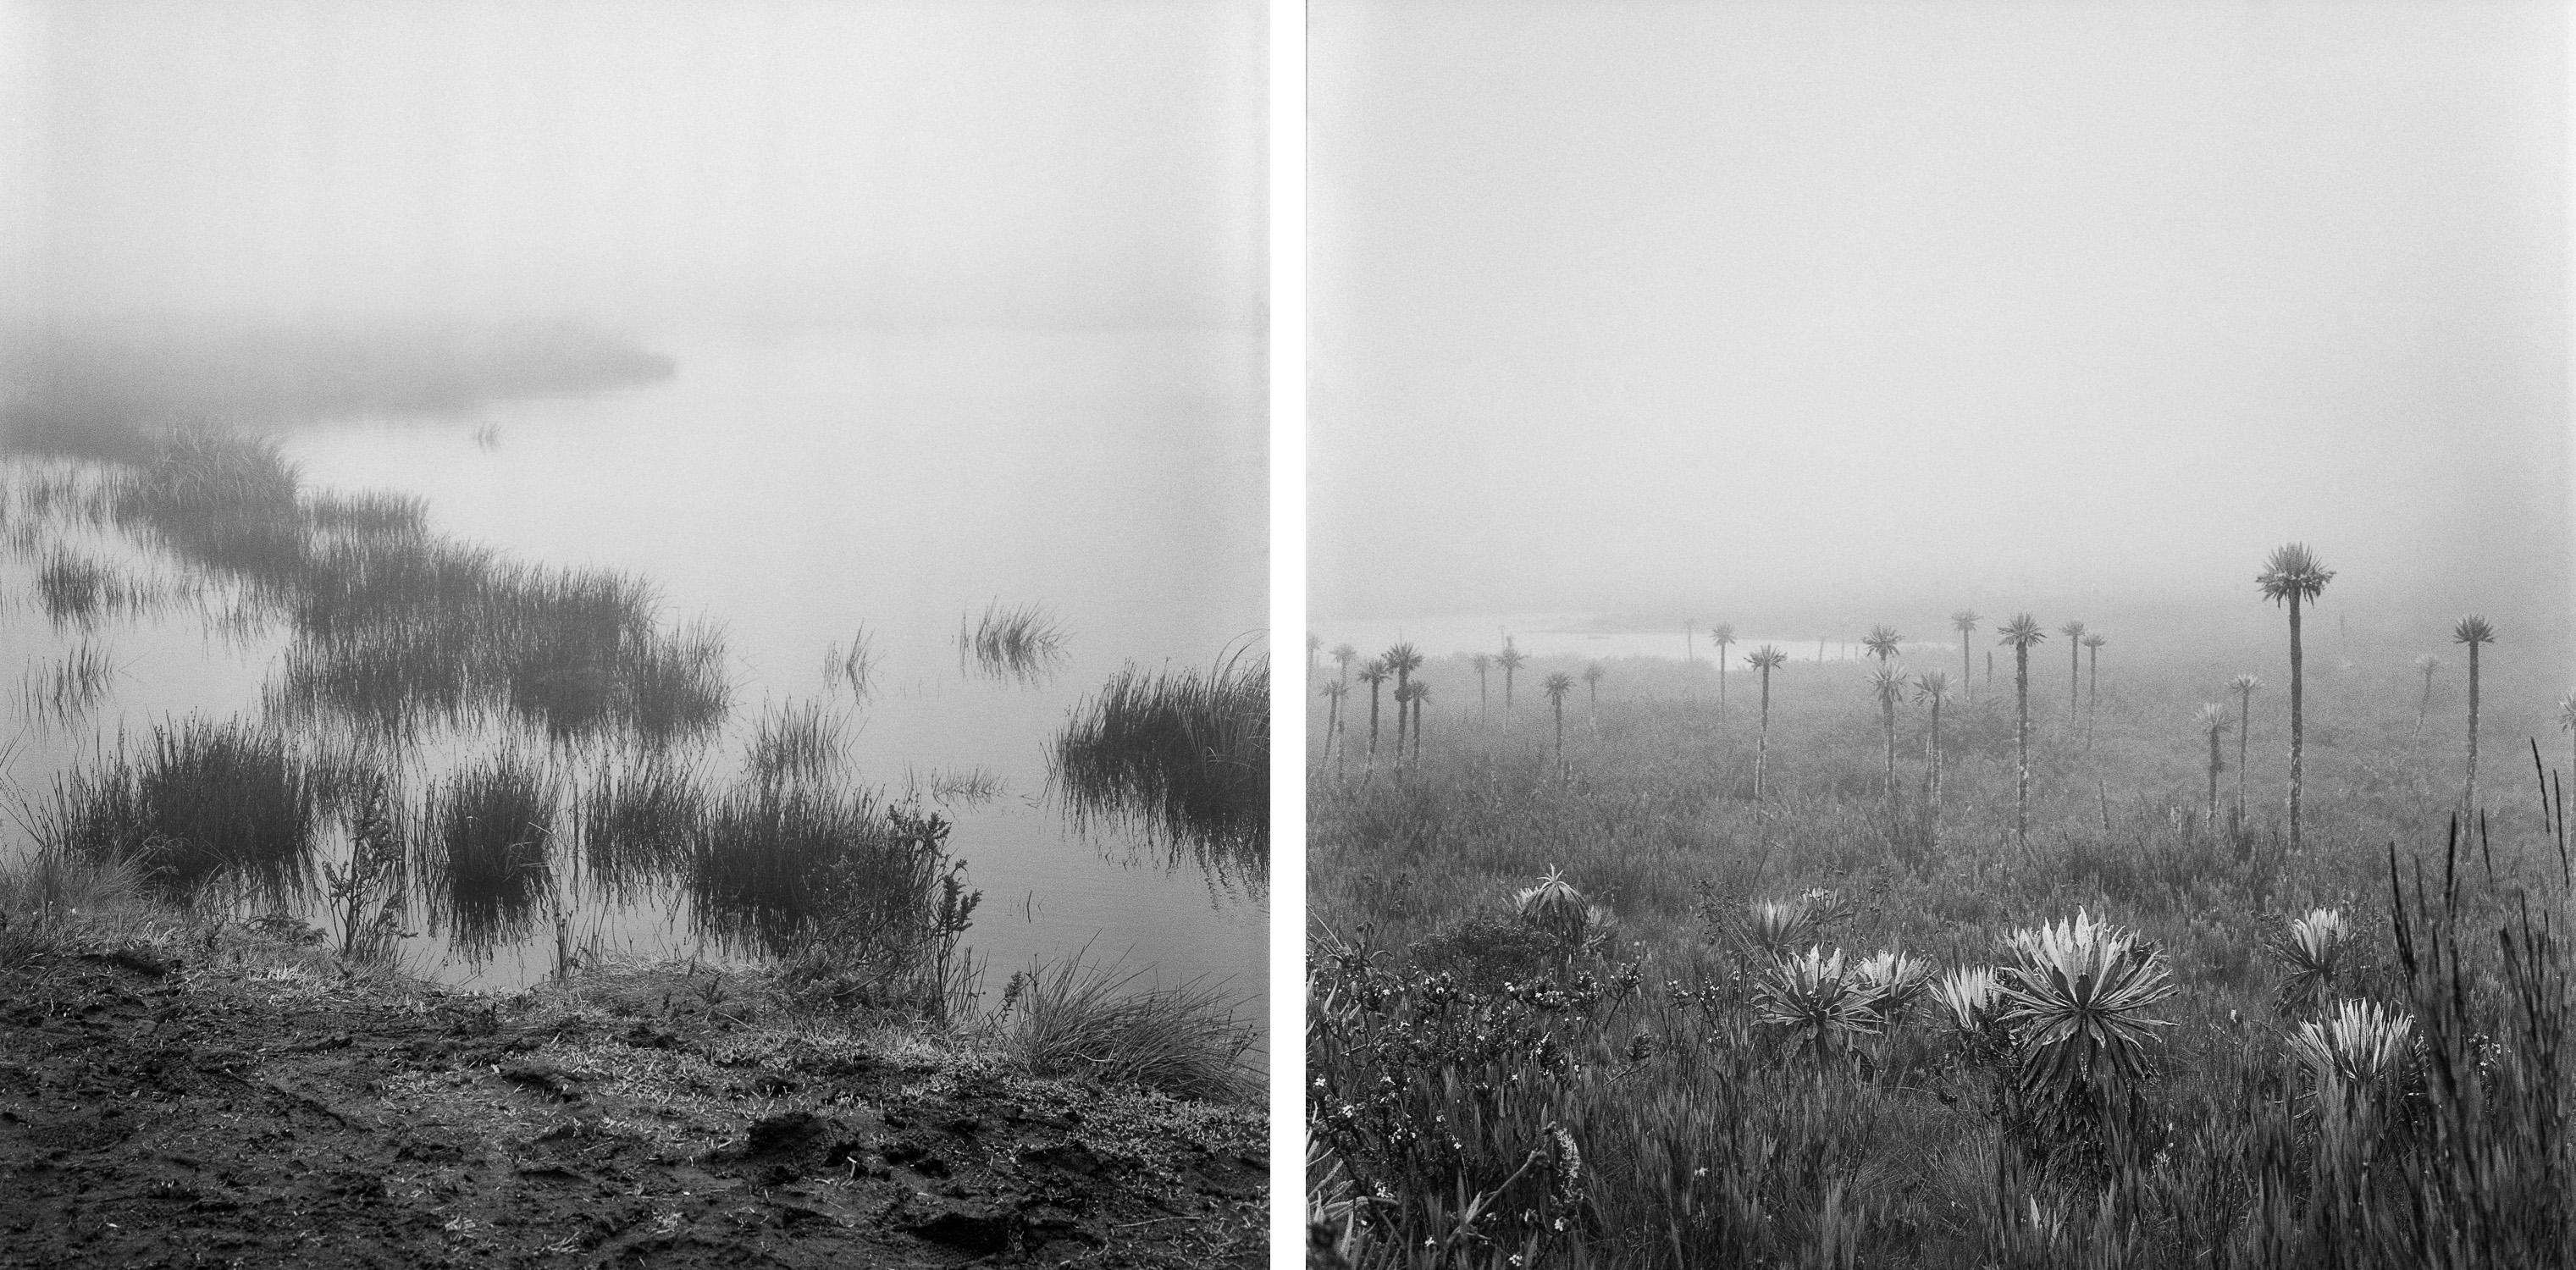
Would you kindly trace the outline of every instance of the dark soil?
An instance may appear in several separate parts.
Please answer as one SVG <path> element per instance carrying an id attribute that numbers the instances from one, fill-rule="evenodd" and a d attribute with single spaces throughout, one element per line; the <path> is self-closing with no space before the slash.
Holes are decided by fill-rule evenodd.
<path id="1" fill-rule="evenodd" d="M 202 970 L 141 946 L 116 953 L 56 954 L 0 972 L 0 1266 L 951 1266 L 970 1263 L 1150 1267 L 1262 1265 L 1267 1169 L 1264 1121 L 1257 1111 L 1014 1075 L 987 1058 L 813 1027 L 731 1022 L 721 1009 L 577 1010 L 358 979 L 295 964 Z"/>

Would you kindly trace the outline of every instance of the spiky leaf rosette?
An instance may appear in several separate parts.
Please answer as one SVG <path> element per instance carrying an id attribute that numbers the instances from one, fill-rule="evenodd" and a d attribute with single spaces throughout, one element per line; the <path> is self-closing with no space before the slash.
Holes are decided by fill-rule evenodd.
<path id="1" fill-rule="evenodd" d="M 1879 624 L 1872 627 L 1863 640 L 1864 646 L 1871 655 L 1884 659 L 1893 658 L 1897 653 L 1903 636 L 1890 625 Z"/>
<path id="2" fill-rule="evenodd" d="M 2495 642 L 2496 636 L 2495 630 L 2482 616 L 2472 615 L 2462 618 L 2455 626 L 2452 635 L 2454 642 L 2473 645 Z"/>
<path id="3" fill-rule="evenodd" d="M 1747 666 L 1757 669 L 1779 668 L 1786 663 L 1786 654 L 1774 646 L 1766 644 L 1747 656 Z"/>
<path id="4" fill-rule="evenodd" d="M 1559 699 L 1571 692 L 1574 686 L 1574 679 L 1566 672 L 1552 672 L 1543 682 L 1543 690 L 1552 699 Z"/>
<path id="5" fill-rule="evenodd" d="M 2004 626 L 1997 630 L 1999 644 L 2020 649 L 2025 649 L 2045 641 L 2047 635 L 2031 614 L 2023 613 L 2015 616 Z"/>
<path id="6" fill-rule="evenodd" d="M 1851 975 L 1842 951 L 1827 952 L 1813 945 L 1806 952 L 1777 960 L 1758 977 L 1753 998 L 1757 1019 L 1784 1032 L 1794 1054 L 1822 1063 L 1845 1056 L 1854 1042 L 1877 1031 L 1875 997 Z"/>
<path id="7" fill-rule="evenodd" d="M 2277 548 L 2268 557 L 2257 582 L 2263 596 L 2277 603 L 2293 599 L 2314 600 L 2335 575 L 2334 571 L 2323 567 L 2321 561 L 2309 547 L 2302 543 L 2290 543 Z"/>
<path id="8" fill-rule="evenodd" d="M 1996 1021 L 2001 1002 L 1997 972 L 1991 967 L 1958 967 L 1931 983 L 1930 994 L 1944 1010 L 1951 1025 L 1962 1033 L 1981 1033 Z"/>
<path id="9" fill-rule="evenodd" d="M 1786 955 L 1792 947 L 1805 940 L 1812 926 L 1812 909 L 1802 900 L 1756 901 L 1748 905 L 1748 917 L 1739 935 L 1748 948 L 1766 958 L 1776 958 Z"/>
<path id="10" fill-rule="evenodd" d="M 2014 1032 L 2023 1055 L 2021 1076 L 2027 1087 L 2063 1097 L 2090 1086 L 2106 1075 L 2133 1082 L 2150 1074 L 2147 1046 L 2153 1028 L 2167 1023 L 2148 1017 L 2147 1010 L 2176 991 L 2158 954 L 2129 931 L 2092 918 L 2082 909 L 2075 919 L 2014 932 L 2007 942 L 2017 961 L 2000 974 L 2001 1021 Z"/>
<path id="11" fill-rule="evenodd" d="M 1866 681 L 1876 700 L 1883 706 L 1892 706 L 1902 701 L 1908 681 L 1905 675 L 1894 670 L 1892 666 L 1883 664 L 1869 671 Z"/>
<path id="12" fill-rule="evenodd" d="M 2279 989 L 2279 1004 L 2285 1015 L 2313 1015 L 2333 992 L 2350 931 L 2339 911 L 2319 907 L 2291 921 L 2267 942 L 2267 949 L 2282 966 L 2285 974 Z"/>
<path id="13" fill-rule="evenodd" d="M 1946 672 L 1935 670 L 1923 672 L 1915 677 L 1913 690 L 1915 703 L 1925 705 L 1948 702 L 1953 699 Z"/>
<path id="14" fill-rule="evenodd" d="M 2249 673 L 2240 673 L 2229 680 L 2227 687 L 2230 692 L 2241 694 L 2260 689 L 2263 683 L 2258 677 Z"/>
<path id="15" fill-rule="evenodd" d="M 2302 1023 L 2289 1037 L 2289 1048 L 2308 1073 L 2310 1105 L 2344 1105 L 2383 1091 L 2402 1092 L 2414 1073 L 2413 1018 L 2369 1001 L 2345 1000 L 2323 1018 Z"/>
<path id="16" fill-rule="evenodd" d="M 1874 998 L 1873 1011 L 1880 1026 L 1892 1027 L 1902 1023 L 1911 1008 L 1931 987 L 1933 967 L 1929 960 L 1904 954 L 1899 950 L 1883 950 L 1857 962 L 1849 973 L 1856 986 Z"/>
<path id="17" fill-rule="evenodd" d="M 1515 892 L 1513 901 L 1515 909 L 1523 916 L 1540 917 L 1562 914 L 1579 914 L 1585 905 L 1585 896 L 1552 864 L 1535 885 Z"/>

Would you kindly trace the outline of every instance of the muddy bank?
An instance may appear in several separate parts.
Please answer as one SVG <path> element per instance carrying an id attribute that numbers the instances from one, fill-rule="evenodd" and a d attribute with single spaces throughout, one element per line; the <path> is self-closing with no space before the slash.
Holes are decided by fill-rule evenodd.
<path id="1" fill-rule="evenodd" d="M 370 1265 L 947 1266 L 975 1263 L 1132 1267 L 1261 1265 L 1264 1253 L 1267 1121 L 1257 1109 L 1016 1074 L 985 1048 L 906 1028 L 767 1016 L 716 971 L 667 972 L 501 998 L 347 973 L 318 958 L 261 957 L 192 940 L 43 951 L 0 973 L 0 1266 Z"/>

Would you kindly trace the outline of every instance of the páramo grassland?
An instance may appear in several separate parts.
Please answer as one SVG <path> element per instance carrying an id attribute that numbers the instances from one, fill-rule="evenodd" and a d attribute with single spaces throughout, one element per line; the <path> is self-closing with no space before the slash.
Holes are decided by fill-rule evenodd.
<path id="1" fill-rule="evenodd" d="M 1308 1056 L 1310 1254 L 1321 1264 L 1369 1267 L 2046 1266 L 2555 1266 L 2576 1246 L 2564 795 L 2576 701 L 2539 691 L 2527 664 L 2502 699 L 2497 663 L 2554 647 L 2472 617 L 2424 618 L 2395 639 L 2346 647 L 2319 626 L 2332 575 L 2312 553 L 2287 548 L 2247 568 L 2243 604 L 2269 616 L 2268 640 L 2085 630 L 2067 614 L 1928 615 L 1875 631 L 1841 660 L 1708 635 L 1727 658 L 1535 659 L 1512 647 L 1427 658 L 1412 648 L 1332 650 L 1312 706 Z M 2294 671 L 2291 612 L 2307 623 Z"/>

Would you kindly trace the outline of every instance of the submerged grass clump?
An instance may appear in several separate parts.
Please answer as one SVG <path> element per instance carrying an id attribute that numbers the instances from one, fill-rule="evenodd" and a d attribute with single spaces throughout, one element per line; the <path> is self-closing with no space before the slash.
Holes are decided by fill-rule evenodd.
<path id="1" fill-rule="evenodd" d="M 123 591 L 118 579 L 106 566 L 74 554 L 57 544 L 35 576 L 36 595 L 48 617 L 57 624 L 94 620 Z"/>
<path id="2" fill-rule="evenodd" d="M 483 956 L 499 944 L 523 938 L 531 931 L 536 904 L 551 893 L 555 883 L 549 855 L 563 793 L 556 775 L 523 753 L 507 752 L 475 762 L 429 789 L 422 812 L 423 828 L 416 835 L 419 874 L 426 880 L 431 915 L 470 957 Z"/>
<path id="3" fill-rule="evenodd" d="M 687 863 L 703 816 L 705 799 L 692 772 L 660 750 L 648 749 L 602 759 L 576 804 L 582 861 L 594 883 L 611 895 L 629 896 L 649 885 L 679 877 Z"/>
<path id="4" fill-rule="evenodd" d="M 175 434 L 115 485 L 111 506 L 116 523 L 196 567 L 239 577 L 261 592 L 264 607 L 291 616 L 297 637 L 269 699 L 286 710 L 338 714 L 375 728 L 403 732 L 426 722 L 508 714 L 566 742 L 629 728 L 659 741 L 701 734 L 719 725 L 729 704 L 720 634 L 702 625 L 671 633 L 660 628 L 658 596 L 643 578 L 611 570 L 550 568 L 525 564 L 431 534 L 419 498 L 383 493 L 306 495 L 275 441 L 202 433 Z M 66 613 L 104 601 L 96 578 L 64 572 L 55 583 Z"/>
<path id="5" fill-rule="evenodd" d="M 872 693 L 874 676 L 880 660 L 874 646 L 874 635 L 863 627 L 855 631 L 847 644 L 836 644 L 825 653 L 824 680 L 826 688 L 845 687 L 855 701 L 865 702 Z"/>
<path id="6" fill-rule="evenodd" d="M 88 771 L 74 770 L 58 778 L 51 802 L 38 816 L 37 835 L 45 846 L 90 862 L 130 862 L 156 891 L 185 900 L 216 881 L 231 882 L 272 903 L 300 894 L 310 881 L 319 788 L 308 764 L 289 749 L 282 735 L 232 719 L 217 723 L 193 717 L 175 726 L 156 727 L 149 748 L 130 754 L 121 740 L 116 754 Z"/>
<path id="7" fill-rule="evenodd" d="M 1268 841 L 1269 667 L 1266 655 L 1238 654 L 1209 669 L 1146 672 L 1130 664 L 1114 674 L 1098 695 L 1079 704 L 1051 745 L 1056 779 L 1075 817 L 1123 820 L 1155 831 L 1177 850 L 1187 846 L 1220 874 L 1232 871 L 1256 882 L 1265 869 Z"/>
<path id="8" fill-rule="evenodd" d="M 997 599 L 970 625 L 962 616 L 958 636 L 961 664 L 970 660 L 975 668 L 988 677 L 1025 684 L 1040 683 L 1064 661 L 1069 634 L 1059 617 L 1039 602 L 1005 606 Z"/>
<path id="9" fill-rule="evenodd" d="M 820 783 L 786 785 L 756 780 L 737 785 L 705 808 L 687 882 L 699 929 L 732 952 L 832 960 L 853 994 L 879 1005 L 903 997 L 923 1006 L 944 1003 L 956 939 L 966 928 L 979 895 L 964 889 L 962 868 L 946 854 L 947 821 L 878 804 L 867 795 Z"/>
<path id="10" fill-rule="evenodd" d="M 1005 1011 L 1014 1017 L 1008 1042 L 1011 1059 L 1033 1075 L 1087 1077 L 1115 1083 L 1137 1084 L 1183 1098 L 1232 1099 L 1247 1097 L 1256 1085 L 1247 1057 L 1256 1036 L 1255 1025 L 1241 1017 L 1241 1003 L 1219 984 L 1193 979 L 1171 987 L 1147 981 L 1148 969 L 1095 963 L 1077 954 L 1015 975 L 1005 991 Z"/>
<path id="11" fill-rule="evenodd" d="M 765 785 L 825 781 L 842 763 L 845 745 L 845 725 L 840 717 L 827 711 L 820 702 L 808 701 L 800 704 L 766 707 L 746 755 L 746 768 L 754 781 Z"/>
<path id="12" fill-rule="evenodd" d="M 23 674 L 20 689 L 20 714 L 31 721 L 64 724 L 79 720 L 102 700 L 120 670 L 107 646 L 86 638 L 57 660 L 40 664 L 31 662 Z"/>

